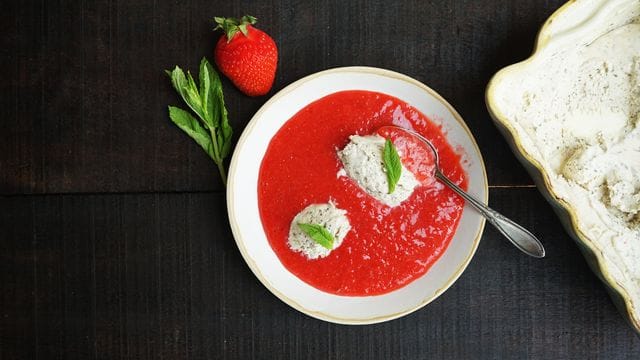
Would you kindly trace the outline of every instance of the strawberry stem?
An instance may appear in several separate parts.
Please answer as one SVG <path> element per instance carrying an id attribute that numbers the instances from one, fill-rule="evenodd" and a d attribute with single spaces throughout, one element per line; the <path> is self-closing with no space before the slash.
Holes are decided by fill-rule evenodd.
<path id="1" fill-rule="evenodd" d="M 255 24 L 257 21 L 256 17 L 246 15 L 239 19 L 230 17 L 229 18 L 219 17 L 215 17 L 214 20 L 217 25 L 214 30 L 222 29 L 227 37 L 227 42 L 230 42 L 236 34 L 237 32 L 241 32 L 245 36 L 249 35 L 248 34 L 247 26 Z"/>

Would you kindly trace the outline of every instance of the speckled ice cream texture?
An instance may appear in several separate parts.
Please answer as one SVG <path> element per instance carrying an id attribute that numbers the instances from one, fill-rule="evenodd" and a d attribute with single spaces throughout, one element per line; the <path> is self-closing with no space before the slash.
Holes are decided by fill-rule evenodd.
<path id="1" fill-rule="evenodd" d="M 346 215 L 346 211 L 336 207 L 333 203 L 329 203 L 309 205 L 296 215 L 290 225 L 290 229 L 288 239 L 288 245 L 293 251 L 300 252 L 310 259 L 315 259 L 325 257 L 341 245 L 345 237 L 352 227 Z M 321 225 L 334 236 L 333 248 L 330 250 L 318 244 L 301 229 L 298 225 L 300 223 Z"/>
<path id="2" fill-rule="evenodd" d="M 554 192 L 571 206 L 577 216 L 577 226 L 600 250 L 611 275 L 628 292 L 636 306 L 640 306 L 640 37 L 640 1 L 631 21 L 590 38 L 572 39 L 574 44 L 551 50 L 527 66 L 527 71 L 503 85 L 497 93 L 496 103 L 513 125 L 524 149 L 540 163 L 548 175 Z"/>
<path id="3" fill-rule="evenodd" d="M 394 191 L 389 195 L 388 181 L 383 160 L 383 152 L 385 144 L 385 138 L 378 135 L 370 135 L 366 136 L 352 135 L 349 142 L 342 150 L 338 151 L 338 155 L 343 165 L 344 173 L 358 183 L 363 190 L 378 200 L 387 205 L 392 207 L 397 206 L 412 195 L 414 188 L 420 184 L 412 173 L 402 166 L 401 175 Z"/>

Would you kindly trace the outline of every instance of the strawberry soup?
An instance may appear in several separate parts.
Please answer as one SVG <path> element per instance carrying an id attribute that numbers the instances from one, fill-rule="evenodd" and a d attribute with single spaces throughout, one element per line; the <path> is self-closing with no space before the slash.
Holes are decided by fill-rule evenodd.
<path id="1" fill-rule="evenodd" d="M 395 125 L 413 129 L 432 141 L 439 151 L 441 168 L 445 175 L 466 190 L 467 182 L 460 156 L 447 141 L 442 129 L 417 110 L 399 99 L 381 93 L 366 91 L 342 91 L 324 97 L 308 105 L 288 120 L 272 139 L 261 164 L 258 183 L 258 201 L 262 224 L 269 243 L 285 267 L 303 281 L 325 292 L 347 296 L 363 296 L 384 294 L 406 285 L 424 274 L 445 251 L 455 232 L 465 203 L 459 196 L 430 177 L 429 152 L 399 133 L 382 133 L 378 135 L 391 139 L 397 147 L 405 167 L 414 174 L 420 183 L 409 197 L 396 206 L 390 207 L 368 194 L 351 178 L 340 175 L 343 166 L 337 154 L 349 141 L 349 136 L 374 134 L 380 126 Z M 310 259 L 290 248 L 287 242 L 291 221 L 303 208 L 328 201 L 346 211 L 351 228 L 341 245 L 325 257 Z"/>

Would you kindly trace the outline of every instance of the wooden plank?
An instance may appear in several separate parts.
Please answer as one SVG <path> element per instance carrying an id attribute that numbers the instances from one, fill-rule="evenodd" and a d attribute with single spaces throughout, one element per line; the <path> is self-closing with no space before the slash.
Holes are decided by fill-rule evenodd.
<path id="1" fill-rule="evenodd" d="M 543 1 L 427 2 L 416 0 L 393 3 L 378 1 L 341 2 L 273 1 L 240 3 L 225 1 L 160 2 L 151 0 L 92 2 L 27 1 L 2 3 L 2 76 L 0 106 L 2 140 L 0 144 L 0 194 L 41 193 L 193 191 L 221 190 L 222 186 L 212 163 L 196 145 L 169 122 L 166 105 L 180 103 L 162 70 L 178 64 L 194 71 L 201 56 L 211 56 L 218 35 L 211 31 L 212 16 L 251 13 L 260 18 L 260 26 L 274 36 L 279 46 L 281 58 L 273 93 L 299 78 L 317 71 L 340 66 L 363 65 L 382 67 L 405 73 L 433 87 L 452 103 L 467 121 L 479 143 L 485 157 L 491 185 L 531 184 L 531 180 L 516 161 L 494 127 L 485 108 L 483 92 L 490 77 L 501 67 L 525 58 L 531 50 L 538 27 L 564 0 Z M 231 122 L 238 135 L 252 116 L 268 97 L 250 98 L 242 95 L 225 80 L 224 84 Z"/>
<path id="2" fill-rule="evenodd" d="M 338 326 L 312 319 L 286 306 L 261 285 L 242 260 L 228 227 L 224 195 L 212 193 L 184 194 L 25 196 L 0 197 L 0 358 L 122 358 L 151 359 L 224 358 L 233 359 L 268 358 L 345 359 L 431 358 L 436 359 L 496 358 L 630 359 L 640 357 L 640 341 L 615 309 L 598 279 L 591 273 L 572 240 L 565 234 L 553 213 L 535 189 L 492 189 L 491 204 L 540 236 L 548 250 L 548 257 L 541 261 L 523 256 L 495 231 L 487 227 L 476 256 L 459 280 L 434 303 L 402 319 L 371 326 Z"/>

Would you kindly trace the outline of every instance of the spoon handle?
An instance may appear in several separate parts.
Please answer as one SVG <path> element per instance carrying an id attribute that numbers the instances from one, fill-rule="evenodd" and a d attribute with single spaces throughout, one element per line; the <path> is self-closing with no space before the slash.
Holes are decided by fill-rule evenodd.
<path id="1" fill-rule="evenodd" d="M 467 193 L 459 187 L 438 170 L 436 170 L 435 177 L 449 187 L 473 206 L 497 229 L 519 249 L 523 252 L 529 255 L 537 258 L 541 258 L 545 256 L 545 251 L 543 246 L 537 238 L 527 230 L 518 224 L 511 220 L 479 201 L 474 197 Z"/>

